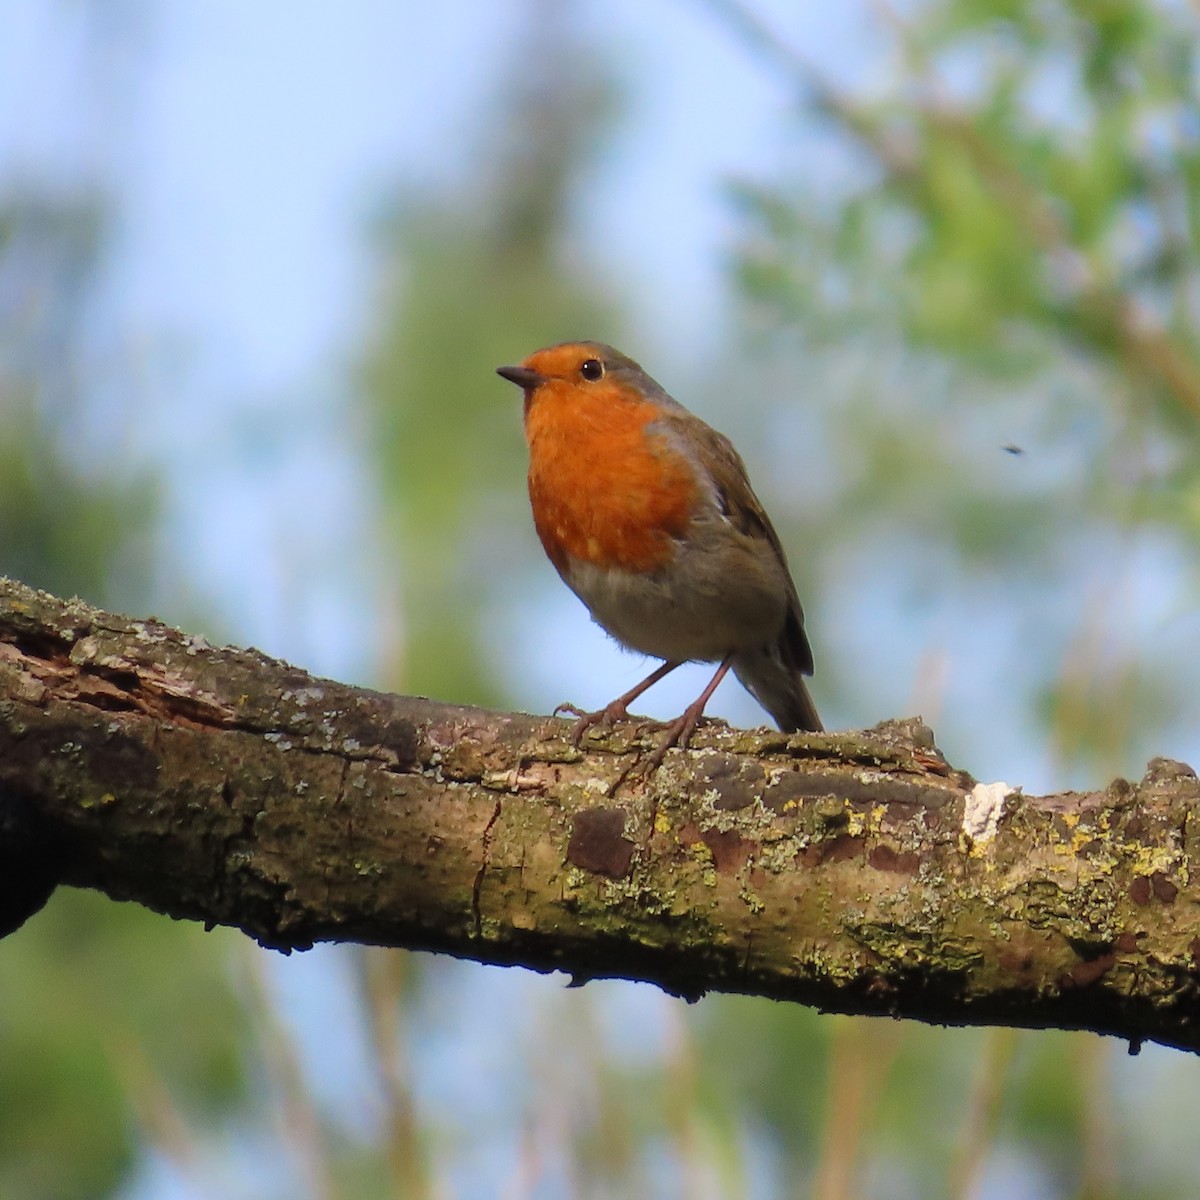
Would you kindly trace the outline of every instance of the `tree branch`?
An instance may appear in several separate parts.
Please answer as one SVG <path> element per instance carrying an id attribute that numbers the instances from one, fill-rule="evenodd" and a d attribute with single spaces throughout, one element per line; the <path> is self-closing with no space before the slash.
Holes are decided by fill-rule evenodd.
<path id="1" fill-rule="evenodd" d="M 690 752 L 672 751 L 654 777 L 611 788 L 640 746 L 630 724 L 589 740 L 584 753 L 564 739 L 566 723 L 381 694 L 315 678 L 251 650 L 219 649 L 157 623 L 115 616 L 0 580 L 0 927 L 15 928 L 58 882 L 95 888 L 178 917 L 236 926 L 272 948 L 304 948 L 319 940 L 349 940 L 438 951 L 486 962 L 644 980 L 691 999 L 713 989 L 790 999 L 836 1011 L 906 1016 L 934 1022 L 1080 1028 L 1199 1049 L 1200 884 L 1194 811 L 1200 786 L 1191 768 L 1159 758 L 1138 785 L 1118 779 L 1103 792 L 1028 797 L 1002 783 L 982 785 L 945 763 L 920 721 L 892 722 L 865 732 L 802 736 L 705 725 Z"/>

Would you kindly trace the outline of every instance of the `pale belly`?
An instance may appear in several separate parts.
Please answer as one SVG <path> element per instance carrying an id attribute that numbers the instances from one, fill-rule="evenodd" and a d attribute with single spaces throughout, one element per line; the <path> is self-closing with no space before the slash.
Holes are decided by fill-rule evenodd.
<path id="1" fill-rule="evenodd" d="M 652 572 L 623 572 L 571 559 L 562 571 L 563 579 L 587 606 L 594 620 L 620 643 L 641 653 L 673 661 L 718 661 L 730 653 L 757 650 L 779 638 L 786 617 L 789 589 L 773 554 L 760 556 L 757 545 L 698 546 L 691 549 L 680 547 L 671 564 Z"/>

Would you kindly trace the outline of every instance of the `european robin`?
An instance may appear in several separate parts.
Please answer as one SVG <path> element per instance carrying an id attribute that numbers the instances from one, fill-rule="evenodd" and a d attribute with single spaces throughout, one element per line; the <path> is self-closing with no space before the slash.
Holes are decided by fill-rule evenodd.
<path id="1" fill-rule="evenodd" d="M 536 531 L 553 566 L 600 626 L 625 647 L 665 661 L 644 680 L 596 713 L 577 712 L 576 743 L 590 725 L 625 718 L 629 703 L 685 661 L 719 662 L 710 683 L 674 723 L 650 763 L 653 769 L 672 745 L 686 746 L 712 694 L 730 668 L 784 731 L 820 731 L 823 727 L 803 678 L 814 670 L 802 610 L 779 538 L 751 486 L 742 460 L 729 440 L 677 402 L 633 360 L 603 342 L 568 342 L 538 350 L 518 365 L 498 367 L 498 373 L 524 390 L 524 429 L 529 451 L 528 492 Z"/>

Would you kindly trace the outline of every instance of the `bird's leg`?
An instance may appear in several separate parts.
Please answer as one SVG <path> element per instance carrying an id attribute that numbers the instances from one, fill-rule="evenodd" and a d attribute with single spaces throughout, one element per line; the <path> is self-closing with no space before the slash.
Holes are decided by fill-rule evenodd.
<path id="1" fill-rule="evenodd" d="M 669 749 L 675 746 L 686 748 L 692 734 L 696 729 L 707 703 L 731 667 L 734 655 L 730 654 L 721 662 L 709 683 L 693 703 L 669 726 L 662 742 L 647 761 L 641 773 L 647 777 L 660 765 Z"/>
<path id="2" fill-rule="evenodd" d="M 607 790 L 608 796 L 613 796 L 624 782 L 633 774 L 645 780 L 660 766 L 668 750 L 677 745 L 684 749 L 701 718 L 705 707 L 713 694 L 731 667 L 734 655 L 730 654 L 721 662 L 709 683 L 693 703 L 669 726 L 662 742 L 644 762 L 635 758 L 623 769 Z M 651 686 L 648 680 L 641 689 Z"/>
<path id="3" fill-rule="evenodd" d="M 593 712 L 584 711 L 571 704 L 559 705 L 555 710 L 554 716 L 561 712 L 569 712 L 578 718 L 572 732 L 572 744 L 579 746 L 587 730 L 594 725 L 609 726 L 615 722 L 628 716 L 628 706 L 655 684 L 680 665 L 681 661 L 666 661 L 642 681 L 601 709 Z"/>

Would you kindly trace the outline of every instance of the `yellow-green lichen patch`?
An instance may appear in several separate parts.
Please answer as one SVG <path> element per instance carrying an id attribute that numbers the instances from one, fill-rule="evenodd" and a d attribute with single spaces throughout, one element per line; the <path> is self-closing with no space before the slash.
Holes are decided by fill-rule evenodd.
<path id="1" fill-rule="evenodd" d="M 116 796 L 111 792 L 104 792 L 98 796 L 87 794 L 81 796 L 78 802 L 80 808 L 84 810 L 92 810 L 105 808 L 116 804 Z"/>

